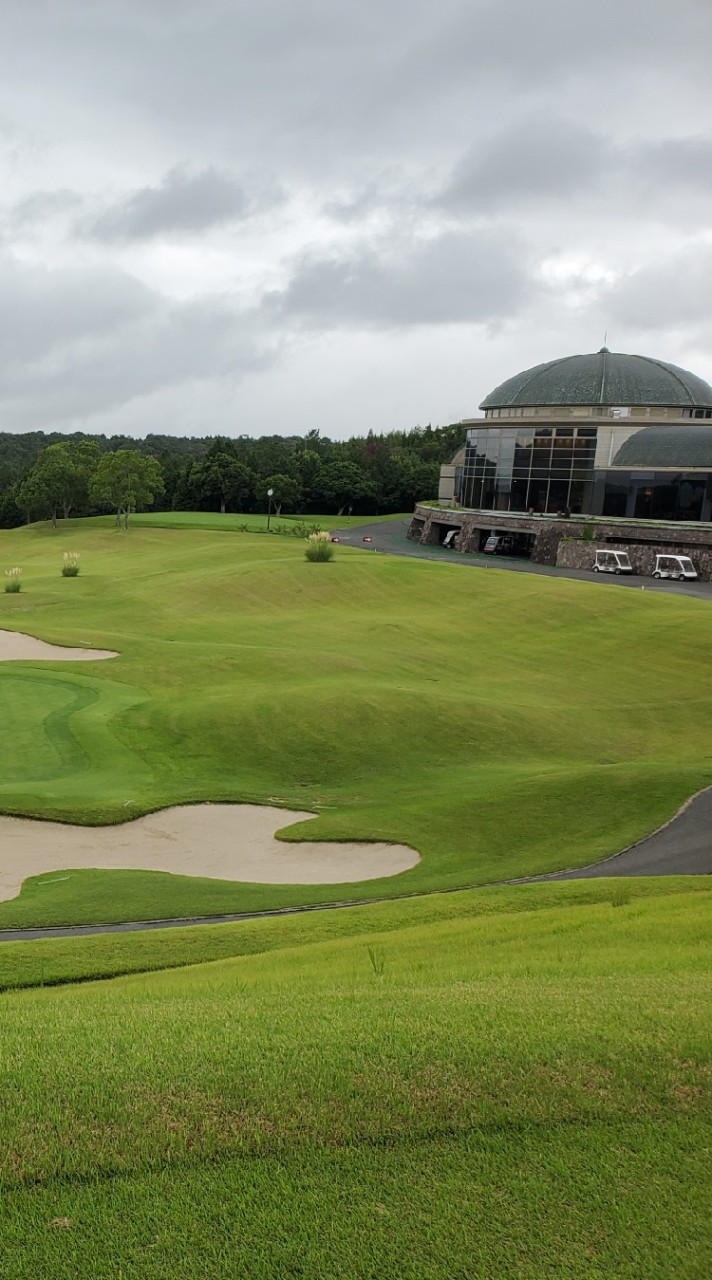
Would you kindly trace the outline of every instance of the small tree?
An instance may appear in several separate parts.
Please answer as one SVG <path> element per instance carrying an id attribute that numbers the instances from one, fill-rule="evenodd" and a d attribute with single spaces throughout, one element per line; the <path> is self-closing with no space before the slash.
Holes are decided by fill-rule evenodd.
<path id="1" fill-rule="evenodd" d="M 142 455 L 136 450 L 125 449 L 103 454 L 90 483 L 89 492 L 92 503 L 109 508 L 116 512 L 116 525 L 128 528 L 129 515 L 140 506 L 151 506 L 155 497 L 165 492 L 160 464 L 156 458 Z"/>
<path id="2" fill-rule="evenodd" d="M 211 510 L 217 506 L 223 515 L 228 506 L 235 512 L 245 511 L 251 503 L 254 493 L 255 478 L 253 472 L 228 452 L 212 452 L 203 463 L 193 468 L 191 479 L 191 485 L 202 501 Z"/>
<path id="3" fill-rule="evenodd" d="M 327 505 L 336 508 L 340 515 L 346 506 L 357 502 L 362 499 L 373 497 L 373 487 L 370 478 L 364 469 L 357 464 L 347 461 L 335 460 L 322 466 L 318 478 L 319 495 L 324 499 Z"/>
<path id="4" fill-rule="evenodd" d="M 266 478 L 262 484 L 265 492 L 271 488 L 273 492 L 272 501 L 277 516 L 281 515 L 283 505 L 293 511 L 298 510 L 302 495 L 301 485 L 297 479 L 285 474 L 277 473 Z"/>
<path id="5" fill-rule="evenodd" d="M 26 511 L 29 523 L 32 514 L 49 515 L 55 527 L 60 508 L 65 519 L 69 518 L 70 512 L 86 503 L 90 476 L 97 466 L 101 455 L 97 443 L 90 441 L 67 441 L 51 445 L 42 450 L 31 469 L 19 486 L 17 497 L 18 504 Z"/>

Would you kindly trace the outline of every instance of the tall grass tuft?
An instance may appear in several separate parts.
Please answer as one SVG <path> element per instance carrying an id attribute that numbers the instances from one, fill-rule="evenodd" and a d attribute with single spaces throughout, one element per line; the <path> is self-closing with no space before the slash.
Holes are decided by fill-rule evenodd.
<path id="1" fill-rule="evenodd" d="M 310 534 L 306 539 L 306 543 L 305 554 L 307 559 L 314 562 L 321 561 L 330 561 L 334 555 L 334 547 L 330 539 L 328 532 L 322 531 Z"/>
<path id="2" fill-rule="evenodd" d="M 9 569 L 5 570 L 6 581 L 4 587 L 5 593 L 19 593 L 21 590 L 21 583 L 22 567 L 14 567 Z"/>
<path id="3" fill-rule="evenodd" d="M 63 557 L 62 576 L 69 577 L 76 577 L 79 573 L 79 566 L 80 552 L 65 552 Z"/>
<path id="4" fill-rule="evenodd" d="M 381 948 L 370 945 L 367 948 L 369 959 L 373 973 L 377 977 L 383 977 L 385 966 L 385 958 Z"/>

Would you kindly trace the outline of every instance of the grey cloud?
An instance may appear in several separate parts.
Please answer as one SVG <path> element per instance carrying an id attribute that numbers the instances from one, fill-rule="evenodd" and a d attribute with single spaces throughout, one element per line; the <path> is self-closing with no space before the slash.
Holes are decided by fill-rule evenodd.
<path id="1" fill-rule="evenodd" d="M 94 339 L 109 330 L 138 321 L 155 308 L 156 300 L 150 289 L 134 277 L 111 266 L 51 269 L 6 258 L 0 262 L 0 363 L 14 364 L 42 359 L 69 343 L 85 339 Z"/>
<path id="2" fill-rule="evenodd" d="M 592 117 L 600 104 L 634 99 L 640 70 L 669 54 L 676 64 L 667 84 L 690 79 L 705 56 L 703 0 L 649 0 L 646 9 L 616 0 L 599 0 L 596 11 L 568 0 L 485 0 L 391 0 L 385 4 L 370 0 L 352 6 L 326 5 L 323 0 L 266 0 L 258 6 L 222 0 L 167 5 L 160 0 L 46 1 L 39 20 L 36 5 L 6 0 L 30 75 L 73 113 L 71 123 L 97 109 L 120 149 L 125 134 L 140 121 L 150 137 L 172 140 L 183 152 L 217 160 L 231 154 L 239 164 L 261 162 L 267 150 L 280 169 L 324 174 L 326 166 L 353 174 L 354 165 L 418 154 L 434 157 L 465 146 L 468 137 L 518 117 L 535 103 L 564 97 L 572 81 L 585 82 Z M 605 88 L 617 73 L 623 74 L 617 97 Z"/>
<path id="3" fill-rule="evenodd" d="M 534 116 L 474 147 L 460 160 L 435 203 L 454 208 L 486 206 L 510 200 L 535 198 L 556 199 L 592 185 L 611 170 L 617 163 L 616 151 L 608 140 L 583 127 L 560 119 Z"/>
<path id="4" fill-rule="evenodd" d="M 490 325 L 516 315 L 500 345 L 516 369 L 533 331 L 541 338 L 531 362 L 556 353 L 567 318 L 610 304 L 611 322 L 676 328 L 700 313 L 708 291 L 698 255 L 654 266 L 661 243 L 683 244 L 707 215 L 711 164 L 708 123 L 709 4 L 702 0 L 599 1 L 596 9 L 560 0 L 366 0 L 346 7 L 315 0 L 174 0 L 5 0 L 0 132 L 3 189 L 19 202 L 5 214 L 3 232 L 23 254 L 52 261 L 104 262 L 106 268 L 30 274 L 0 270 L 0 318 L 5 356 L 0 362 L 0 402 L 21 419 L 46 426 L 73 412 L 87 414 L 147 396 L 175 395 L 187 376 L 206 386 L 272 358 L 280 340 L 313 353 L 311 382 L 320 377 L 314 331 L 343 331 L 323 377 L 338 391 L 359 384 L 359 352 L 394 348 L 444 339 L 431 326 L 460 324 L 463 348 L 467 323 Z M 235 279 L 249 296 L 289 264 L 293 278 L 250 316 L 214 298 L 179 305 L 109 266 L 124 262 L 153 282 L 174 271 L 170 287 L 183 294 Z M 529 279 L 529 261 L 592 262 L 601 273 L 579 282 L 564 273 L 550 296 Z M 279 216 L 251 218 L 280 198 L 252 178 L 266 168 L 282 176 L 293 200 Z M 641 267 L 610 293 L 599 282 L 622 265 Z M 112 200 L 37 189 L 75 185 L 78 191 L 113 191 Z M 377 392 L 363 378 L 363 417 L 376 410 Z M 177 253 L 159 251 L 161 237 L 194 239 Z M 473 359 L 484 359 L 482 334 L 473 333 Z M 223 423 L 231 426 L 234 403 L 225 393 Z M 67 223 L 75 238 L 61 241 Z"/>
<path id="5" fill-rule="evenodd" d="M 558 203 L 584 197 L 590 210 L 595 199 L 608 203 L 616 218 L 640 217 L 642 197 L 646 199 L 645 216 L 658 221 L 706 222 L 709 216 L 704 205 L 688 200 L 681 209 L 680 188 L 699 196 L 712 188 L 712 141 L 697 136 L 665 138 L 651 142 L 639 138 L 622 144 L 611 137 L 563 119 L 539 114 L 520 122 L 471 147 L 455 165 L 448 180 L 432 201 L 432 206 L 460 216 L 505 209 L 511 215 L 519 202 Z"/>
<path id="6" fill-rule="evenodd" d="M 265 203 L 276 203 L 282 196 L 274 186 L 252 193 L 231 177 L 211 167 L 193 174 L 185 166 L 176 166 L 168 172 L 158 186 L 140 188 L 102 212 L 94 221 L 82 223 L 82 228 L 95 238 L 103 241 L 144 240 L 173 233 L 195 234 L 215 226 L 243 218 Z"/>
<path id="7" fill-rule="evenodd" d="M 651 186 L 661 188 L 668 183 L 672 194 L 676 194 L 680 187 L 688 188 L 699 195 L 712 189 L 712 141 L 709 137 L 690 136 L 661 139 L 652 143 L 644 142 L 626 147 L 622 152 L 622 157 L 632 170 L 637 181 L 645 181 Z"/>
<path id="8" fill-rule="evenodd" d="M 680 64 L 705 64 L 709 50 L 709 19 L 704 0 L 679 0 L 672 10 L 668 0 L 646 0 L 645 6 L 613 0 L 599 0 L 595 8 L 565 0 L 482 0 L 471 4 L 438 5 L 437 11 L 440 21 L 428 48 L 421 51 L 420 72 L 429 58 L 431 66 L 449 61 L 453 79 L 476 76 L 506 82 L 508 90 L 514 79 L 522 92 L 543 82 L 560 92 L 567 81 L 594 73 L 600 90 L 602 66 L 610 74 L 613 67 L 626 66 L 628 87 L 635 72 L 653 57 L 679 60 Z M 492 103 L 493 113 L 505 105 L 497 97 Z"/>
<path id="9" fill-rule="evenodd" d="M 406 195 L 407 189 L 403 175 L 392 170 L 365 181 L 362 185 L 342 192 L 327 201 L 323 208 L 323 212 L 326 217 L 345 224 L 354 224 L 367 219 L 371 214 L 380 212 L 386 209 L 394 210 L 403 205 L 410 197 Z"/>
<path id="10" fill-rule="evenodd" d="M 261 368 L 272 359 L 276 339 L 261 332 L 254 315 L 242 313 L 221 297 L 203 297 L 185 303 L 166 298 L 118 270 L 79 268 L 53 272 L 7 261 L 0 268 L 0 409 L 5 427 L 46 426 L 71 419 L 88 417 L 164 388 L 177 387 L 188 380 L 235 378 L 247 369 Z"/>
<path id="11" fill-rule="evenodd" d="M 470 234 L 455 232 L 409 246 L 399 253 L 368 248 L 348 258 L 332 259 L 308 258 L 299 264 L 286 290 L 268 295 L 264 307 L 285 318 L 290 316 L 312 327 L 335 326 L 395 327 L 431 324 L 496 321 L 518 311 L 528 288 L 528 274 L 507 232 L 482 232 Z"/>
<path id="12" fill-rule="evenodd" d="M 69 189 L 59 189 L 47 191 L 36 190 L 3 212 L 3 221 L 14 230 L 19 231 L 39 225 L 44 225 L 56 219 L 75 212 L 83 203 L 83 198 L 76 192 Z"/>
<path id="13" fill-rule="evenodd" d="M 639 330 L 694 329 L 702 324 L 710 328 L 709 296 L 712 291 L 712 245 L 699 245 L 637 270 L 619 282 L 601 297 L 608 316 L 625 324 Z"/>

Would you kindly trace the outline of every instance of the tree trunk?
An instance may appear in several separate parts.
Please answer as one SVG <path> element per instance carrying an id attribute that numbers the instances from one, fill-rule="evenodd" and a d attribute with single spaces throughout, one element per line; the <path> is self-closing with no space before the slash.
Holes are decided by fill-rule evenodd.
<path id="1" fill-rule="evenodd" d="M 226 510 L 225 498 L 221 497 L 220 509 L 220 513 L 224 515 Z"/>
<path id="2" fill-rule="evenodd" d="M 56 529 L 57 523 L 57 513 L 56 508 L 52 508 L 52 514 L 51 521 L 53 529 Z"/>

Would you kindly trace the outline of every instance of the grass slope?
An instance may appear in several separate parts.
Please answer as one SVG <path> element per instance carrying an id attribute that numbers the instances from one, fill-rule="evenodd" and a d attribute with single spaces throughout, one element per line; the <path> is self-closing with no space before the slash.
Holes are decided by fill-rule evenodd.
<path id="1" fill-rule="evenodd" d="M 247 513 L 187 512 L 183 511 L 157 512 L 136 513 L 129 518 L 132 527 L 144 527 L 178 529 L 202 529 L 219 531 L 267 533 L 267 513 Z M 308 515 L 290 514 L 277 515 L 273 510 L 270 520 L 270 533 L 291 532 L 294 525 L 318 526 L 325 530 L 332 528 L 356 528 L 362 525 L 404 520 L 408 515 L 402 513 L 376 516 L 325 514 Z M 93 524 L 97 527 L 107 528 L 115 526 L 115 517 L 92 517 L 82 522 L 84 525 Z"/>
<path id="2" fill-rule="evenodd" d="M 6 812 L 89 822 L 111 822 L 177 802 L 243 800 L 314 809 L 320 818 L 288 833 L 299 839 L 386 839 L 412 844 L 424 854 L 420 866 L 398 877 L 342 888 L 247 886 L 146 873 L 73 873 L 68 882 L 39 877 L 0 910 L 0 924 L 11 925 L 210 913 L 481 883 L 588 862 L 623 847 L 666 819 L 689 794 L 712 781 L 710 653 L 712 614 L 706 602 L 496 571 L 462 574 L 453 566 L 371 555 L 342 547 L 331 565 L 307 564 L 299 540 L 228 534 L 209 529 L 135 527 L 125 534 L 104 523 L 77 521 L 53 531 L 37 526 L 0 535 L 3 560 L 24 566 L 23 593 L 0 596 L 0 623 L 53 641 L 118 649 L 121 658 L 100 664 L 1 664 L 0 697 L 7 712 L 0 741 L 0 808 Z M 80 550 L 82 571 L 77 579 L 60 578 L 62 551 Z"/>
<path id="3" fill-rule="evenodd" d="M 0 947 L 0 991 L 65 984 L 193 965 L 313 943 L 376 933 L 392 933 L 416 925 L 437 925 L 456 920 L 476 920 L 481 941 L 488 918 L 586 905 L 617 908 L 650 897 L 711 893 L 712 887 L 707 878 L 689 876 L 608 881 L 601 879 L 506 886 L 424 896 L 324 912 L 271 917 L 224 924 L 180 927 L 158 930 L 3 943 Z"/>
<path id="4" fill-rule="evenodd" d="M 520 890 L 496 890 L 502 910 L 476 916 L 462 907 L 445 918 L 427 918 L 432 904 L 397 903 L 401 927 L 374 928 L 385 908 L 359 908 L 360 930 L 354 931 L 355 912 L 336 913 L 329 924 L 342 935 L 316 941 L 295 934 L 295 921 L 258 922 L 267 932 L 283 928 L 282 944 L 252 955 L 174 972 L 122 978 L 107 983 L 6 994 L 0 1001 L 3 1100 L 0 1239 L 4 1280 L 181 1277 L 250 1278 L 317 1276 L 363 1280 L 389 1275 L 415 1280 L 517 1276 L 558 1280 L 704 1280 L 712 1241 L 709 1168 L 712 1029 L 708 1011 L 710 892 L 673 892 L 660 881 L 639 898 L 589 901 L 565 891 L 536 911 L 510 909 Z"/>

